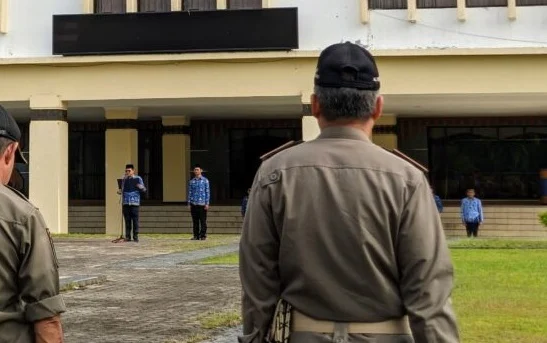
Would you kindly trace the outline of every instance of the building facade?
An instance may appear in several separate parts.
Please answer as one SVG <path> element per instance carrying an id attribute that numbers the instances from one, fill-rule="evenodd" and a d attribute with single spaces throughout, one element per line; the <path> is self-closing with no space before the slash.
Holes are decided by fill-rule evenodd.
<path id="1" fill-rule="evenodd" d="M 127 163 L 134 163 L 149 189 L 144 205 L 183 208 L 192 164 L 201 163 L 212 186 L 212 202 L 214 206 L 237 205 L 252 181 L 260 155 L 288 141 L 315 138 L 319 129 L 308 111 L 315 67 L 320 51 L 328 45 L 346 40 L 364 44 L 377 56 L 386 110 L 372 137 L 382 147 L 398 149 L 428 168 L 432 187 L 448 202 L 462 198 L 467 187 L 476 187 L 480 197 L 488 201 L 511 201 L 514 205 L 537 204 L 541 194 L 539 172 L 547 166 L 547 69 L 545 24 L 547 0 L 115 0 L 0 0 L 0 102 L 17 118 L 24 134 L 23 147 L 30 163 L 21 167 L 30 199 L 41 209 L 53 233 L 69 232 L 69 211 L 77 213 L 80 206 L 96 207 L 103 222 L 101 230 L 108 233 L 119 233 L 120 205 L 115 186 Z"/>

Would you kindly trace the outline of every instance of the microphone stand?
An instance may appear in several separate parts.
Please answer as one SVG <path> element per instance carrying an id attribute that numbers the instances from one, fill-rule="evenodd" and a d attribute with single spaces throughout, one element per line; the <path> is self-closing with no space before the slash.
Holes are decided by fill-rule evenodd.
<path id="1" fill-rule="evenodd" d="M 123 233 L 124 225 L 123 206 L 123 194 L 126 177 L 124 176 L 122 180 L 122 185 L 119 197 L 119 202 L 122 208 L 120 227 L 121 230 L 119 238 L 112 240 L 112 243 L 121 243 L 125 242 L 124 231 Z"/>

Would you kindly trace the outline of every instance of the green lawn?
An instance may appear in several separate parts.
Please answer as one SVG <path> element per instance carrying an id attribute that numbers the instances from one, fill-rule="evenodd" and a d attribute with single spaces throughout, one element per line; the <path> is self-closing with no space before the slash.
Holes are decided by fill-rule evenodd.
<path id="1" fill-rule="evenodd" d="M 526 343 L 547 343 L 547 240 L 534 241 L 530 240 L 499 240 L 463 239 L 449 242 L 451 253 L 455 268 L 455 287 L 453 295 L 453 302 L 461 332 L 461 341 L 465 343 Z M 238 254 L 231 254 L 202 260 L 201 264 L 238 264 Z"/>

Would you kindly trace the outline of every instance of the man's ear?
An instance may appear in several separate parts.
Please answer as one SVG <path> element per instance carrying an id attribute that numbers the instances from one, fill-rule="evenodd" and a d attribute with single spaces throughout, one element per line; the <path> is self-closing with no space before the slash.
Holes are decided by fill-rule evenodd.
<path id="1" fill-rule="evenodd" d="M 372 118 L 375 122 L 376 121 L 381 117 L 383 110 L 384 100 L 382 95 L 379 95 L 377 98 L 374 110 L 372 114 Z"/>
<path id="2" fill-rule="evenodd" d="M 317 119 L 319 119 L 321 110 L 320 109 L 320 105 L 318 101 L 317 96 L 314 94 L 312 94 L 310 99 L 311 103 L 311 114 Z"/>
<path id="3" fill-rule="evenodd" d="M 16 150 L 18 147 L 18 143 L 16 142 L 9 144 L 5 150 L 3 155 L 1 158 L 4 160 L 5 164 L 9 164 L 13 158 L 14 160 L 15 158 L 15 154 Z"/>

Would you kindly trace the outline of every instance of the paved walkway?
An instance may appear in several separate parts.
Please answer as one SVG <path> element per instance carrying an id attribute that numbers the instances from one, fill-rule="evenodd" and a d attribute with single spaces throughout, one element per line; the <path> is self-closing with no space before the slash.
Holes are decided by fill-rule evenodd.
<path id="1" fill-rule="evenodd" d="M 132 261 L 125 261 L 113 264 L 114 268 L 115 267 L 146 269 L 165 269 L 178 267 L 183 264 L 187 264 L 211 257 L 237 252 L 239 248 L 238 243 L 234 244 L 226 245 L 186 252 L 165 254 L 147 257 Z"/>
<path id="2" fill-rule="evenodd" d="M 106 239 L 55 239 L 55 244 L 61 267 L 60 272 L 62 277 L 105 275 L 107 280 L 101 284 L 90 285 L 63 293 L 68 310 L 63 316 L 66 343 L 98 343 L 141 342 L 182 343 L 193 337 L 205 335 L 215 337 L 219 335 L 235 343 L 237 338 L 226 331 L 205 330 L 201 325 L 202 319 L 215 313 L 239 311 L 241 291 L 237 266 L 216 266 L 196 264 L 196 260 L 237 251 L 237 238 L 228 240 L 224 246 L 186 252 L 168 253 L 180 245 L 194 244 L 183 240 L 179 241 L 151 239 L 147 240 L 143 237 L 140 244 L 130 243 L 114 244 Z M 237 335 L 236 328 L 231 332 Z"/>

